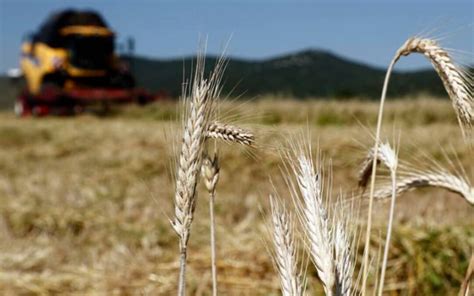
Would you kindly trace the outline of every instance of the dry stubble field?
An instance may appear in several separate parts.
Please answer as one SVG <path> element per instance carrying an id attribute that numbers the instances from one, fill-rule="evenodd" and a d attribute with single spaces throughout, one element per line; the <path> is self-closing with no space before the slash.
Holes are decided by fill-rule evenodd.
<path id="1" fill-rule="evenodd" d="M 110 116 L 101 118 L 90 115 L 67 118 L 18 119 L 8 112 L 0 113 L 0 288 L 1 295 L 170 295 L 176 292 L 178 272 L 178 241 L 168 222 L 168 217 L 172 216 L 174 154 L 180 129 L 176 103 L 163 102 L 143 109 L 131 107 Z M 240 105 L 228 103 L 222 106 L 223 114 L 242 125 L 257 131 L 257 147 L 251 150 L 220 143 L 221 176 L 216 199 L 219 289 L 223 295 L 279 295 L 279 282 L 265 245 L 266 230 L 264 214 L 268 209 L 268 195 L 272 190 L 270 176 L 281 196 L 287 198 L 280 170 L 282 163 L 279 152 L 290 135 L 310 131 L 314 150 L 318 144 L 326 159 L 332 158 L 335 192 L 355 192 L 359 165 L 372 141 L 370 134 L 374 129 L 378 104 L 358 101 L 332 102 L 298 102 L 287 99 L 265 99 Z M 427 189 L 405 194 L 398 199 L 393 238 L 385 288 L 395 295 L 456 295 L 474 245 L 473 209 L 458 196 L 439 189 Z M 384 135 L 391 140 L 401 131 L 400 159 L 421 159 L 425 153 L 449 167 L 444 155 L 461 163 L 472 181 L 474 160 L 461 137 L 454 113 L 448 99 L 409 98 L 389 102 L 386 108 Z M 189 246 L 188 291 L 194 295 L 209 295 L 211 282 L 207 196 L 201 185 L 200 193 Z M 382 245 L 389 202 L 377 202 L 375 206 L 376 224 L 372 245 L 375 258 Z M 309 289 L 321 292 L 315 271 L 310 269 Z M 354 222 L 364 224 L 366 204 L 362 202 L 360 218 Z"/>

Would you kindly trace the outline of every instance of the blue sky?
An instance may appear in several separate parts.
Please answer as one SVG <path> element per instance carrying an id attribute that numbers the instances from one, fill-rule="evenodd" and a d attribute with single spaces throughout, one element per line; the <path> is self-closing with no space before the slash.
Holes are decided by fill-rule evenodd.
<path id="1" fill-rule="evenodd" d="M 100 11 L 117 34 L 119 41 L 134 35 L 138 54 L 151 57 L 164 58 L 179 57 L 195 53 L 200 35 L 208 35 L 208 53 L 218 54 L 228 39 L 232 36 L 228 52 L 232 56 L 254 59 L 259 59 L 310 48 L 326 49 L 343 56 L 365 63 L 385 68 L 396 49 L 411 35 L 435 30 L 429 35 L 447 37 L 441 41 L 448 47 L 470 52 L 464 59 L 473 64 L 474 30 L 474 1 L 426 0 L 396 1 L 392 0 L 364 1 L 222 1 L 125 1 L 100 0 L 93 1 L 23 0 L 0 0 L 0 72 L 17 65 L 19 46 L 24 33 L 34 31 L 50 12 L 62 8 L 92 8 Z M 428 63 L 420 56 L 404 59 L 398 67 L 402 69 L 415 69 L 429 67 Z"/>

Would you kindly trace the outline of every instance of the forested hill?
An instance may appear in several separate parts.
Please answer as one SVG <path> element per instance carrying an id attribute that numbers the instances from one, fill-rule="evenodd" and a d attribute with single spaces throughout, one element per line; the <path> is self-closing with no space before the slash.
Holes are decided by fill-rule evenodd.
<path id="1" fill-rule="evenodd" d="M 308 97 L 329 97 L 344 98 L 357 96 L 362 97 L 375 98 L 379 96 L 381 91 L 385 70 L 358 63 L 335 55 L 326 51 L 312 50 L 308 50 L 264 60 L 246 60 L 234 58 L 230 58 L 225 74 L 225 91 L 233 90 L 233 95 L 255 96 L 269 94 L 285 95 L 303 98 Z M 181 84 L 183 80 L 183 68 L 188 78 L 192 63 L 192 58 L 169 60 L 162 60 L 137 57 L 132 59 L 124 57 L 130 61 L 139 85 L 154 91 L 163 90 L 173 96 L 178 96 L 181 91 Z M 433 70 L 422 70 L 411 72 L 395 72 L 392 78 L 389 93 L 394 96 L 401 96 L 414 93 L 425 93 L 435 95 L 444 95 L 443 85 Z M 208 70 L 216 63 L 216 57 L 207 57 L 206 62 Z"/>

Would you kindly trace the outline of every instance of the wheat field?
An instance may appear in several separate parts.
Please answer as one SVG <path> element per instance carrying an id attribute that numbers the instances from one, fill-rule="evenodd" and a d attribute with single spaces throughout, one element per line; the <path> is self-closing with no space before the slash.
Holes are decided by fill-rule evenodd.
<path id="1" fill-rule="evenodd" d="M 176 294 L 179 269 L 177 238 L 169 222 L 173 215 L 174 177 L 177 148 L 175 144 L 181 122 L 178 114 L 181 105 L 173 102 L 159 102 L 144 108 L 130 107 L 116 110 L 107 117 L 84 115 L 76 117 L 16 118 L 9 112 L 0 113 L 0 288 L 2 295 L 167 295 Z M 219 144 L 221 170 L 215 203 L 219 291 L 225 295 L 279 295 L 280 284 L 268 248 L 271 243 L 265 218 L 270 208 L 268 196 L 275 188 L 283 199 L 290 199 L 284 180 L 280 180 L 282 165 L 280 148 L 290 134 L 309 133 L 311 140 L 332 163 L 334 191 L 341 191 L 352 197 L 356 193 L 360 165 L 373 141 L 373 134 L 379 103 L 353 100 L 349 101 L 316 100 L 298 101 L 290 98 L 264 97 L 243 103 L 238 101 L 221 104 L 222 117 L 256 131 L 256 142 L 253 148 Z M 463 279 L 474 244 L 473 211 L 469 204 L 455 194 L 439 189 L 423 189 L 403 194 L 398 199 L 384 289 L 396 295 L 455 295 Z M 449 100 L 419 96 L 387 101 L 383 135 L 391 140 L 401 134 L 400 159 L 423 161 L 427 155 L 450 169 L 449 159 L 459 162 L 472 180 L 474 160 L 463 140 Z M 201 183 L 196 190 L 200 193 L 188 248 L 187 293 L 194 295 L 209 295 L 211 280 L 209 237 L 209 214 L 206 189 Z M 377 257 L 382 247 L 389 201 L 375 201 L 371 252 Z M 318 283 L 316 270 L 308 268 L 309 291 L 323 294 L 323 287 Z M 365 215 L 366 199 L 361 201 L 362 219 Z M 362 255 L 362 240 L 358 249 Z"/>

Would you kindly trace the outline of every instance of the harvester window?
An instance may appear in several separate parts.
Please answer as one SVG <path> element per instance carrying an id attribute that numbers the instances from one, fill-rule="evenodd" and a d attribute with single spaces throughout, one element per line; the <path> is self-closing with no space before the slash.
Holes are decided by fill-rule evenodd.
<path id="1" fill-rule="evenodd" d="M 113 38 L 100 36 L 89 36 L 73 35 L 68 38 L 68 46 L 71 64 L 76 67 L 86 69 L 107 69 L 111 60 L 111 55 L 113 54 L 114 48 Z"/>

